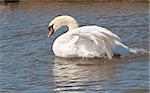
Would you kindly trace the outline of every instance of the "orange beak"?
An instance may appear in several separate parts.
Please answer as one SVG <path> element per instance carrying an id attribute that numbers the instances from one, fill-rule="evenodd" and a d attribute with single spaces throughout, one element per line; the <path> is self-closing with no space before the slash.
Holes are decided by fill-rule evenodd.
<path id="1" fill-rule="evenodd" d="M 54 32 L 54 30 L 53 25 L 48 28 L 49 29 L 48 34 L 48 38 L 50 38 L 50 35 L 51 37 Z"/>

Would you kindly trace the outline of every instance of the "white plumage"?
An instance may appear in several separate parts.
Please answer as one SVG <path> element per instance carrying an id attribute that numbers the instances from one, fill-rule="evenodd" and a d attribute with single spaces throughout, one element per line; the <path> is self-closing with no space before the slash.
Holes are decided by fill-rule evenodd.
<path id="1" fill-rule="evenodd" d="M 75 19 L 69 16 L 65 16 L 65 15 L 63 16 L 59 16 L 54 19 L 50 22 L 49 27 L 52 27 L 54 31 L 54 32 L 60 27 L 64 25 L 67 25 L 69 29 L 70 30 L 60 36 L 54 41 L 53 48 L 52 48 L 55 55 L 60 57 L 64 57 L 68 58 L 73 57 L 88 57 L 92 58 L 94 57 L 107 58 L 111 59 L 113 56 L 118 55 L 122 56 L 123 55 L 129 55 L 135 52 L 131 49 L 126 46 L 122 43 L 120 42 L 120 38 L 116 35 L 114 34 L 110 31 L 108 29 L 97 26 L 86 26 L 78 27 L 78 25 Z M 52 32 L 50 28 L 49 34 L 50 33 Z"/>

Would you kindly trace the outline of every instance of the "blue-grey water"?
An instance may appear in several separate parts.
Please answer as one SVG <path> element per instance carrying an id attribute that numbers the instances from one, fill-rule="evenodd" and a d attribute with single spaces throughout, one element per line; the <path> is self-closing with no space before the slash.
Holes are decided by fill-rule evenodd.
<path id="1" fill-rule="evenodd" d="M 148 47 L 149 41 L 149 25 L 148 2 L 44 2 L 27 2 L 5 3 L 0 2 L 0 93 L 148 93 L 149 89 L 149 61 L 147 51 L 149 51 Z M 96 25 L 108 28 L 109 29 L 120 37 L 123 43 L 130 47 L 138 50 L 142 50 L 146 51 L 129 57 L 117 58 L 113 58 L 112 60 L 102 59 L 84 59 L 74 58 L 70 59 L 58 58 L 54 55 L 51 48 L 56 37 L 68 30 L 66 27 L 63 27 L 56 33 L 50 38 L 47 38 L 48 29 L 48 25 L 51 20 L 58 15 L 64 15 L 62 14 L 71 15 L 76 19 L 80 25 Z"/>

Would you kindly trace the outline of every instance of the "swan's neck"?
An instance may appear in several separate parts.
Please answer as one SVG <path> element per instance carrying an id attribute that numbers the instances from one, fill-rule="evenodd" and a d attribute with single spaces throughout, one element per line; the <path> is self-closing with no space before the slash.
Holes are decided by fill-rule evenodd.
<path id="1" fill-rule="evenodd" d="M 59 20 L 61 26 L 65 25 L 68 26 L 69 30 L 71 30 L 79 27 L 77 22 L 74 18 L 66 16 L 63 16 L 65 17 L 61 17 L 63 18 Z"/>
<path id="2" fill-rule="evenodd" d="M 51 22 L 49 25 L 55 24 L 54 25 L 54 29 L 56 30 L 60 28 L 62 26 L 68 26 L 69 30 L 71 30 L 77 28 L 78 28 L 78 23 L 77 22 L 73 17 L 67 16 L 63 15 L 65 16 L 61 16 L 57 17 L 53 20 Z"/>
<path id="3" fill-rule="evenodd" d="M 68 24 L 67 25 L 70 31 L 71 30 L 79 27 L 77 23 L 78 22 L 72 22 Z"/>

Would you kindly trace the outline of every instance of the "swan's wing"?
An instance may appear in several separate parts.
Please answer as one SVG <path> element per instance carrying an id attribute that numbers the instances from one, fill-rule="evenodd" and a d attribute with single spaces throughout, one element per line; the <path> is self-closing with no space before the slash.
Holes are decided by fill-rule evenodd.
<path id="1" fill-rule="evenodd" d="M 78 39 L 76 43 L 75 44 L 79 47 L 83 47 L 81 48 L 83 52 L 83 49 L 86 53 L 91 55 L 95 56 L 95 55 L 99 57 L 100 56 L 102 57 L 106 55 L 109 57 L 107 58 L 112 58 L 113 54 L 111 48 L 109 47 L 109 43 L 106 38 L 106 37 L 102 35 L 103 36 L 98 37 L 100 36 L 95 35 L 81 34 L 83 35 L 78 35 L 79 38 Z"/>
<path id="2" fill-rule="evenodd" d="M 117 40 L 115 41 L 120 41 L 120 38 L 116 35 L 110 31 L 106 28 L 101 27 L 97 26 L 84 26 L 79 28 L 78 28 L 69 32 L 73 33 L 71 34 L 81 34 L 86 33 L 93 34 L 101 36 L 102 34 L 107 37 L 109 37 L 107 38 L 114 41 Z"/>
<path id="3" fill-rule="evenodd" d="M 87 27 L 87 30 L 88 29 L 90 29 L 86 31 L 88 32 L 92 30 L 91 34 L 92 33 L 102 33 L 109 37 L 110 38 L 115 39 L 119 41 L 120 41 L 120 38 L 116 35 L 106 28 L 101 27 L 97 26 L 88 26 L 89 27 L 86 26 L 85 25 L 85 29 Z"/>
<path id="4" fill-rule="evenodd" d="M 110 32 L 100 31 L 102 29 L 99 29 L 96 27 L 97 28 L 93 27 L 89 27 L 77 29 L 76 30 L 74 33 L 73 30 L 70 36 L 73 39 L 69 40 L 73 43 L 71 44 L 75 43 L 73 44 L 77 46 L 75 47 L 79 47 L 82 49 L 83 49 L 82 52 L 84 49 L 86 53 L 87 52 L 92 55 L 92 52 L 95 56 L 96 54 L 99 58 L 99 56 L 107 55 L 108 58 L 112 58 L 113 54 L 113 52 L 111 48 L 115 45 L 115 41 L 120 39 L 118 38 L 119 37 L 114 34 Z M 84 48 L 81 48 L 81 47 L 84 47 Z M 80 51 L 82 50 L 80 50 L 78 50 Z M 93 53 L 94 52 L 96 53 Z"/>

